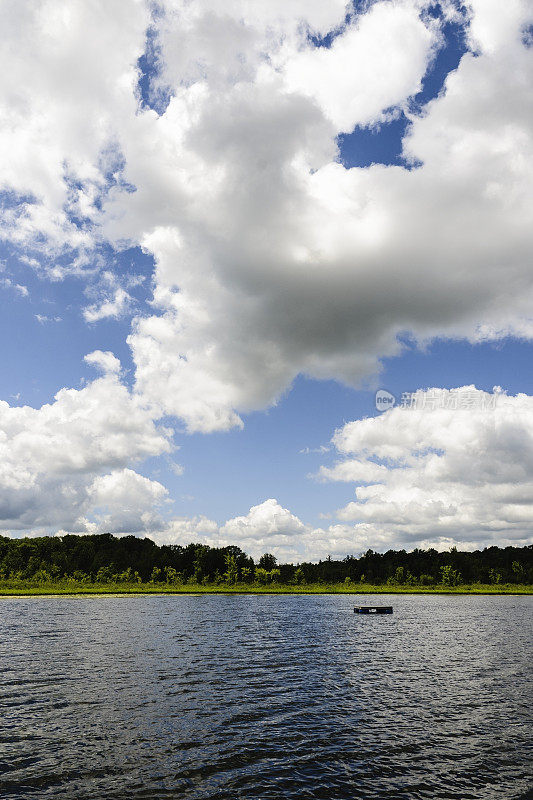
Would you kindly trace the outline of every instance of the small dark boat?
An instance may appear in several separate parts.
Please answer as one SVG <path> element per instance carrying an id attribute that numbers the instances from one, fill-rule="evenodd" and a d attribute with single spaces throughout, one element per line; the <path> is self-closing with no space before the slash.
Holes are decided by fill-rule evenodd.
<path id="1" fill-rule="evenodd" d="M 355 606 L 354 609 L 354 613 L 363 614 L 393 614 L 393 606 Z"/>

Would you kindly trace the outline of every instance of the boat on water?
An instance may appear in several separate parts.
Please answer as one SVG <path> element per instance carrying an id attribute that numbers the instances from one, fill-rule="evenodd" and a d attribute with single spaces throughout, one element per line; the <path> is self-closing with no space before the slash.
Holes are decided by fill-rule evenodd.
<path id="1" fill-rule="evenodd" d="M 354 606 L 354 613 L 363 614 L 393 614 L 393 606 Z"/>

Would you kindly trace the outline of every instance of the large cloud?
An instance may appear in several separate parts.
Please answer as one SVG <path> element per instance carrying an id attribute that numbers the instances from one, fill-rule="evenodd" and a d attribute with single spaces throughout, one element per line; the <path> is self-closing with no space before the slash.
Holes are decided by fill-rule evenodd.
<path id="1" fill-rule="evenodd" d="M 408 106 L 441 42 L 440 24 L 422 0 L 372 3 L 345 23 L 345 3 L 288 2 L 263 4 L 167 1 L 150 24 L 152 75 L 146 75 L 143 106 L 136 67 L 150 23 L 149 8 L 141 2 L 104 4 L 42 0 L 31 7 L 9 2 L 0 42 L 11 68 L 0 88 L 0 105 L 5 111 L 1 143 L 0 179 L 5 188 L 39 201 L 7 214 L 3 232 L 28 245 L 38 233 L 48 241 L 85 249 L 102 241 L 139 243 L 156 258 L 155 289 L 156 314 L 137 320 L 130 341 L 137 367 L 138 388 L 164 412 L 184 418 L 190 430 L 221 430 L 240 424 L 239 413 L 272 404 L 299 373 L 355 384 L 378 370 L 380 357 L 398 352 L 397 333 L 407 330 L 420 339 L 441 335 L 489 338 L 511 333 L 530 335 L 531 282 L 528 255 L 531 245 L 532 117 L 527 89 L 533 79 L 533 49 L 525 47 L 523 33 L 532 13 L 526 0 L 494 5 L 471 0 L 466 33 L 476 54 L 467 53 L 439 96 L 413 119 L 404 150 L 416 169 L 381 166 L 347 170 L 337 162 L 336 135 L 356 124 L 371 124 Z M 121 313 L 127 298 L 119 293 L 84 311 L 90 321 Z M 335 32 L 330 49 L 316 45 L 321 36 Z M 453 3 L 444 3 L 445 16 L 460 16 Z"/>
<path id="2" fill-rule="evenodd" d="M 119 184 L 122 160 L 120 145 L 122 125 L 131 125 L 136 113 L 137 60 L 144 50 L 146 29 L 150 19 L 148 7 L 142 0 L 123 3 L 118 0 L 37 0 L 31 3 L 3 0 L 0 51 L 3 63 L 9 65 L 0 76 L 0 189 L 15 194 L 21 201 L 4 213 L 0 230 L 24 246 L 44 244 L 47 256 L 70 247 L 82 253 L 93 247 L 99 236 L 94 227 L 100 216 L 100 201 L 111 186 Z"/>
<path id="3" fill-rule="evenodd" d="M 356 125 L 375 123 L 386 117 L 386 109 L 403 107 L 408 97 L 413 96 L 421 89 L 421 80 L 426 71 L 432 48 L 435 43 L 431 30 L 420 20 L 419 9 L 415 4 L 400 4 L 379 2 L 334 40 L 331 48 L 306 48 L 289 60 L 284 69 L 289 90 L 296 91 L 313 98 L 339 132 L 351 132 Z"/>
<path id="4" fill-rule="evenodd" d="M 184 418 L 191 430 L 223 429 L 240 424 L 238 414 L 273 403 L 299 372 L 318 378 L 336 378 L 353 385 L 379 369 L 379 357 L 398 352 L 397 334 L 407 330 L 420 340 L 445 335 L 487 339 L 512 333 L 530 337 L 531 278 L 529 260 L 533 214 L 530 193 L 533 160 L 532 115 L 524 90 L 533 78 L 533 52 L 521 40 L 529 9 L 525 3 L 513 2 L 498 8 L 491 22 L 479 4 L 472 5 L 471 39 L 478 53 L 465 55 L 457 71 L 448 77 L 444 92 L 412 121 L 405 152 L 416 168 L 375 166 L 348 170 L 335 162 L 334 137 L 344 127 L 328 107 L 350 87 L 350 71 L 323 96 L 310 76 L 315 93 L 286 88 L 292 63 L 342 62 L 345 37 L 360 36 L 370 21 L 365 17 L 339 36 L 329 52 L 301 42 L 275 51 L 275 58 L 233 79 L 213 75 L 209 64 L 195 76 L 182 65 L 190 83 L 180 86 L 153 130 L 161 147 L 131 161 L 130 178 L 140 189 L 128 199 L 130 226 L 146 233 L 143 243 L 157 261 L 155 299 L 161 313 L 138 321 L 131 338 L 139 389 L 169 412 Z M 432 37 L 408 4 L 376 5 L 367 15 L 382 15 L 382 35 L 404 14 L 422 34 L 418 64 L 392 102 L 403 107 L 430 59 Z M 164 207 L 144 177 L 147 162 L 153 174 L 166 163 L 165 178 L 157 186 L 165 200 Z M 375 100 L 374 84 L 353 73 L 354 91 L 368 91 L 368 102 Z M 387 52 L 392 61 L 403 52 L 404 42 L 398 36 Z M 361 122 L 387 109 L 366 110 L 360 102 Z M 202 26 L 220 24 L 220 18 L 202 18 Z"/>
<path id="5" fill-rule="evenodd" d="M 129 465 L 148 457 L 170 452 L 169 431 L 154 424 L 153 413 L 138 396 L 131 393 L 120 381 L 118 360 L 110 353 L 98 351 L 87 357 L 88 362 L 104 370 L 104 375 L 81 389 L 61 389 L 53 402 L 36 409 L 27 406 L 12 407 L 0 400 L 0 530 L 52 529 L 91 530 L 90 523 L 100 518 L 99 530 L 150 530 L 155 524 L 154 507 L 167 496 L 162 484 L 147 479 L 130 469 Z M 164 523 L 157 517 L 159 527 Z"/>
<path id="6" fill-rule="evenodd" d="M 149 533 L 166 525 L 157 508 L 167 499 L 168 491 L 161 483 L 147 478 L 128 468 L 96 476 L 88 489 L 88 503 L 93 521 L 87 523 L 87 530 L 112 532 L 116 534 L 144 532 Z"/>
<path id="7" fill-rule="evenodd" d="M 348 423 L 335 434 L 332 442 L 343 457 L 334 467 L 321 468 L 319 479 L 356 482 L 355 499 L 336 514 L 342 522 L 354 522 L 354 534 L 382 545 L 454 544 L 527 543 L 532 542 L 531 523 L 533 515 L 533 397 L 521 394 L 511 398 L 500 391 L 490 395 L 471 386 L 452 390 L 432 389 L 416 392 L 407 406 L 394 408 L 380 416 Z"/>

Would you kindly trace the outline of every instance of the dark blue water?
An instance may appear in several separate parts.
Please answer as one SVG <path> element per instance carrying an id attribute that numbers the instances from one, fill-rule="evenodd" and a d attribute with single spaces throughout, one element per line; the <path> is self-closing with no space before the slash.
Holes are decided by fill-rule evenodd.
<path id="1" fill-rule="evenodd" d="M 129 597 L 0 599 L 0 798 L 126 799 L 191 798 L 196 800 L 328 799 L 400 800 L 404 798 L 514 800 L 533 788 L 531 737 L 532 674 L 531 669 L 532 597 L 494 597 L 393 596 L 394 615 L 375 617 L 353 615 L 353 604 L 379 602 L 381 598 L 340 596 L 143 596 Z"/>

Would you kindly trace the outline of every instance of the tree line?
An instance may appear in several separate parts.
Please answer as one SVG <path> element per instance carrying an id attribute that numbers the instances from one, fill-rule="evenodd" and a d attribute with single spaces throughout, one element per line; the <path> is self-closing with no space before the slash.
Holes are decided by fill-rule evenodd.
<path id="1" fill-rule="evenodd" d="M 378 553 L 370 549 L 362 555 L 349 555 L 341 560 L 326 559 L 317 563 L 279 564 L 273 555 L 266 553 L 256 561 L 236 546 L 216 547 L 195 543 L 187 545 L 158 545 L 150 539 L 132 536 L 116 537 L 110 534 L 23 538 L 0 537 L 0 580 L 19 580 L 45 583 L 69 579 L 82 582 L 101 583 L 233 584 L 264 584 L 363 583 L 377 585 L 454 585 L 478 583 L 495 584 L 533 584 L 533 546 L 500 548 L 495 546 L 472 552 L 459 551 L 454 548 L 447 552 L 439 552 L 434 549 L 408 551 L 403 550 Z"/>

